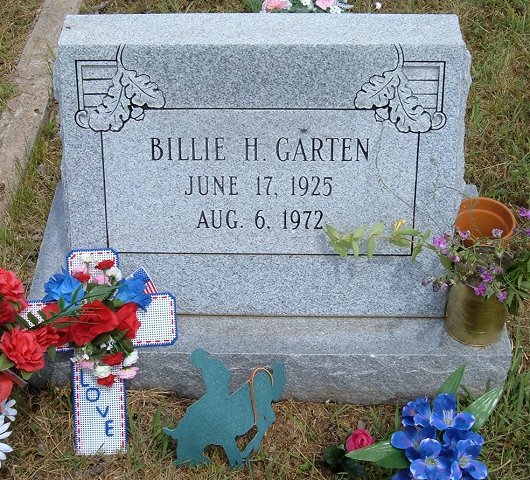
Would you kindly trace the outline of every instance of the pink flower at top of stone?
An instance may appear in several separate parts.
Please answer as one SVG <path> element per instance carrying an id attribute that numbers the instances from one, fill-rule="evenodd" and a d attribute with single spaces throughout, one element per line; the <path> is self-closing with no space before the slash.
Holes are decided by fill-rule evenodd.
<path id="1" fill-rule="evenodd" d="M 136 376 L 137 372 L 140 369 L 137 367 L 130 367 L 119 370 L 116 375 L 120 378 L 125 380 L 134 378 Z"/>
<path id="2" fill-rule="evenodd" d="M 74 275 L 79 273 L 84 274 L 88 274 L 89 272 L 87 264 L 84 263 L 77 266 L 73 269 L 72 275 L 74 276 Z"/>
<path id="3" fill-rule="evenodd" d="M 328 10 L 326 9 L 330 8 L 335 5 L 336 1 L 334 0 L 316 0 L 316 5 L 323 10 Z"/>
<path id="4" fill-rule="evenodd" d="M 286 0 L 264 0 L 262 4 L 262 12 L 268 12 L 285 10 L 289 9 L 292 5 L 290 1 Z"/>

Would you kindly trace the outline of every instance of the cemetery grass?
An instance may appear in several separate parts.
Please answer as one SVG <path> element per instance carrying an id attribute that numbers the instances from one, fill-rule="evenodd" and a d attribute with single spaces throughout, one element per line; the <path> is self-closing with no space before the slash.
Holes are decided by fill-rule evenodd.
<path id="1" fill-rule="evenodd" d="M 32 27 L 41 4 L 43 0 L 2 0 L 0 3 L 0 115 L 5 108 L 7 100 L 16 94 L 16 89 L 11 78 L 12 73 L 17 64 L 18 59 L 25 45 L 26 37 L 29 33 Z"/>
<path id="2" fill-rule="evenodd" d="M 255 456 L 249 469 L 234 471 L 227 467 L 223 453 L 213 446 L 207 453 L 213 460 L 212 465 L 198 469 L 173 467 L 174 444 L 160 432 L 163 427 L 176 425 L 191 401 L 177 397 L 174 393 L 157 391 L 131 391 L 128 395 L 128 409 L 130 424 L 130 449 L 126 456 L 114 457 L 77 457 L 73 451 L 73 426 L 70 388 L 51 388 L 42 392 L 26 390 L 18 394 L 17 400 L 20 413 L 8 443 L 15 448 L 0 472 L 0 478 L 13 479 L 184 479 L 326 479 L 337 478 L 325 470 L 321 460 L 324 447 L 328 444 L 341 442 L 362 419 L 376 440 L 386 439 L 397 427 L 395 417 L 397 405 L 364 407 L 329 403 L 322 404 L 285 401 L 276 404 L 277 421 L 267 435 L 260 453 Z M 474 81 L 469 101 L 466 151 L 467 179 L 477 184 L 483 194 L 496 197 L 514 206 L 525 206 L 529 196 L 530 154 L 528 131 L 530 100 L 527 84 L 530 73 L 528 45 L 530 7 L 525 0 L 468 0 L 464 1 L 403 1 L 383 2 L 383 12 L 430 12 L 451 11 L 460 14 L 465 36 L 474 58 L 473 75 Z M 19 189 L 12 200 L 5 227 L 0 230 L 0 259 L 2 267 L 15 270 L 29 286 L 55 185 L 59 176 L 60 144 L 56 131 L 55 111 L 52 107 L 50 118 L 42 130 Z M 530 478 L 530 374 L 529 370 L 530 320 L 527 315 L 520 318 L 510 317 L 509 327 L 514 347 L 514 358 L 502 400 L 483 432 L 486 440 L 483 458 L 490 468 L 490 478 L 494 480 L 524 480 Z M 86 0 L 85 13 L 93 12 L 97 4 L 102 12 L 191 11 L 244 11 L 244 2 L 233 0 L 210 1 L 144 0 L 110 1 Z M 389 471 L 368 466 L 366 479 L 383 480 L 390 477 Z M 369 11 L 373 2 L 356 2 L 356 11 Z M 464 394 L 463 404 L 472 400 Z"/>

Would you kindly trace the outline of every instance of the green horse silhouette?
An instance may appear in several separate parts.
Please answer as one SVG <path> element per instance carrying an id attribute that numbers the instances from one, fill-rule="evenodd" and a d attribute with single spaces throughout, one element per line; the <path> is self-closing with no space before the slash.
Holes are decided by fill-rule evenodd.
<path id="1" fill-rule="evenodd" d="M 230 373 L 220 360 L 212 358 L 204 349 L 196 349 L 190 356 L 191 363 L 200 369 L 206 388 L 206 393 L 195 403 L 189 407 L 180 423 L 173 429 L 164 428 L 164 432 L 177 441 L 175 464 L 197 465 L 210 463 L 210 459 L 203 454 L 207 445 L 219 445 L 223 448 L 232 467 L 241 467 L 251 454 L 259 449 L 264 435 L 276 418 L 270 402 L 279 400 L 284 390 L 286 379 L 283 364 L 279 362 L 273 363 L 272 372 L 262 367 L 254 369 L 248 381 L 231 395 L 229 387 Z M 241 452 L 236 441 L 238 436 L 244 435 L 255 426 L 257 432 Z"/>

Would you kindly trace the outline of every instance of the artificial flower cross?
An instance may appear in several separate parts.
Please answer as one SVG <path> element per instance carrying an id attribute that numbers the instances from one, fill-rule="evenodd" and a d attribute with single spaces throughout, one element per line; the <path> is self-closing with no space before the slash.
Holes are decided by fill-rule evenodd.
<path id="1" fill-rule="evenodd" d="M 39 302 L 31 301 L 21 315 L 26 317 L 30 314 L 36 315 L 39 310 L 50 316 L 70 305 L 81 304 L 81 321 L 74 321 L 64 334 L 65 343 L 76 345 L 75 349 L 68 346 L 59 348 L 60 351 L 74 352 L 72 359 L 72 388 L 74 411 L 75 447 L 77 454 L 88 455 L 99 453 L 110 454 L 125 452 L 127 445 L 126 389 L 124 380 L 135 377 L 138 368 L 133 366 L 138 359 L 137 347 L 167 346 L 173 344 L 177 337 L 176 299 L 169 293 L 158 293 L 146 272 L 141 268 L 123 281 L 117 253 L 112 249 L 74 250 L 67 255 L 67 270 L 52 277 L 45 286 L 46 296 Z M 113 298 L 118 307 L 114 313 L 98 297 L 98 292 L 104 292 L 107 284 L 119 286 Z M 91 292 L 81 299 L 79 294 L 90 281 Z M 117 344 L 124 345 L 125 351 L 117 348 Z M 105 335 L 112 330 L 114 335 Z M 62 321 L 69 321 L 67 316 Z M 93 284 L 101 285 L 100 289 Z"/>

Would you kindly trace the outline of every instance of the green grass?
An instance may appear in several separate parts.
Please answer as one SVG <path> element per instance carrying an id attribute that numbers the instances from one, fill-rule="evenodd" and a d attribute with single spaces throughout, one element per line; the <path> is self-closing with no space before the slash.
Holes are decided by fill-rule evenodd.
<path id="1" fill-rule="evenodd" d="M 41 4 L 41 0 L 0 0 L 0 115 L 5 108 L 7 100 L 16 94 L 16 89 L 11 77 L 21 52 L 24 46 L 26 38 L 34 22 L 36 15 Z"/>
<path id="2" fill-rule="evenodd" d="M 131 431 L 129 452 L 123 457 L 78 457 L 73 452 L 73 431 L 69 388 L 51 388 L 41 393 L 25 391 L 20 393 L 20 414 L 10 441 L 16 451 L 9 456 L 0 477 L 16 479 L 141 479 L 150 477 L 156 479 L 336 479 L 322 465 L 321 454 L 325 445 L 340 442 L 362 421 L 378 440 L 386 439 L 395 429 L 395 405 L 365 407 L 285 401 L 276 405 L 278 419 L 266 437 L 261 451 L 254 458 L 249 470 L 231 471 L 219 449 L 211 447 L 212 465 L 201 469 L 175 468 L 171 463 L 174 445 L 161 433 L 162 426 L 173 425 L 180 419 L 190 402 L 167 392 L 143 391 L 130 392 L 128 402 Z M 383 2 L 383 13 L 401 12 L 414 13 L 454 12 L 459 14 L 464 35 L 473 57 L 473 83 L 468 104 L 466 150 L 467 180 L 477 184 L 483 194 L 495 197 L 514 206 L 526 206 L 530 196 L 530 90 L 528 86 L 530 75 L 530 3 L 525 0 L 464 0 L 444 1 L 394 0 Z M 487 440 L 483 456 L 489 467 L 491 480 L 525 480 L 530 478 L 530 377 L 528 356 L 530 351 L 530 319 L 526 317 L 509 319 L 509 328 L 514 346 L 514 357 L 502 399 L 482 433 Z M 59 169 L 59 143 L 52 110 L 51 120 L 45 127 L 35 148 L 23 182 L 12 203 L 5 230 L 0 235 L 0 264 L 21 274 L 26 284 L 30 281 Z M 111 12 L 244 11 L 244 2 L 234 0 L 206 1 L 116 0 L 109 3 L 100 13 Z M 369 465 L 367 472 L 367 480 L 383 480 L 389 477 L 388 471 Z M 373 1 L 355 2 L 355 11 L 373 10 Z M 83 8 L 85 13 L 91 13 L 100 0 L 87 0 Z"/>

